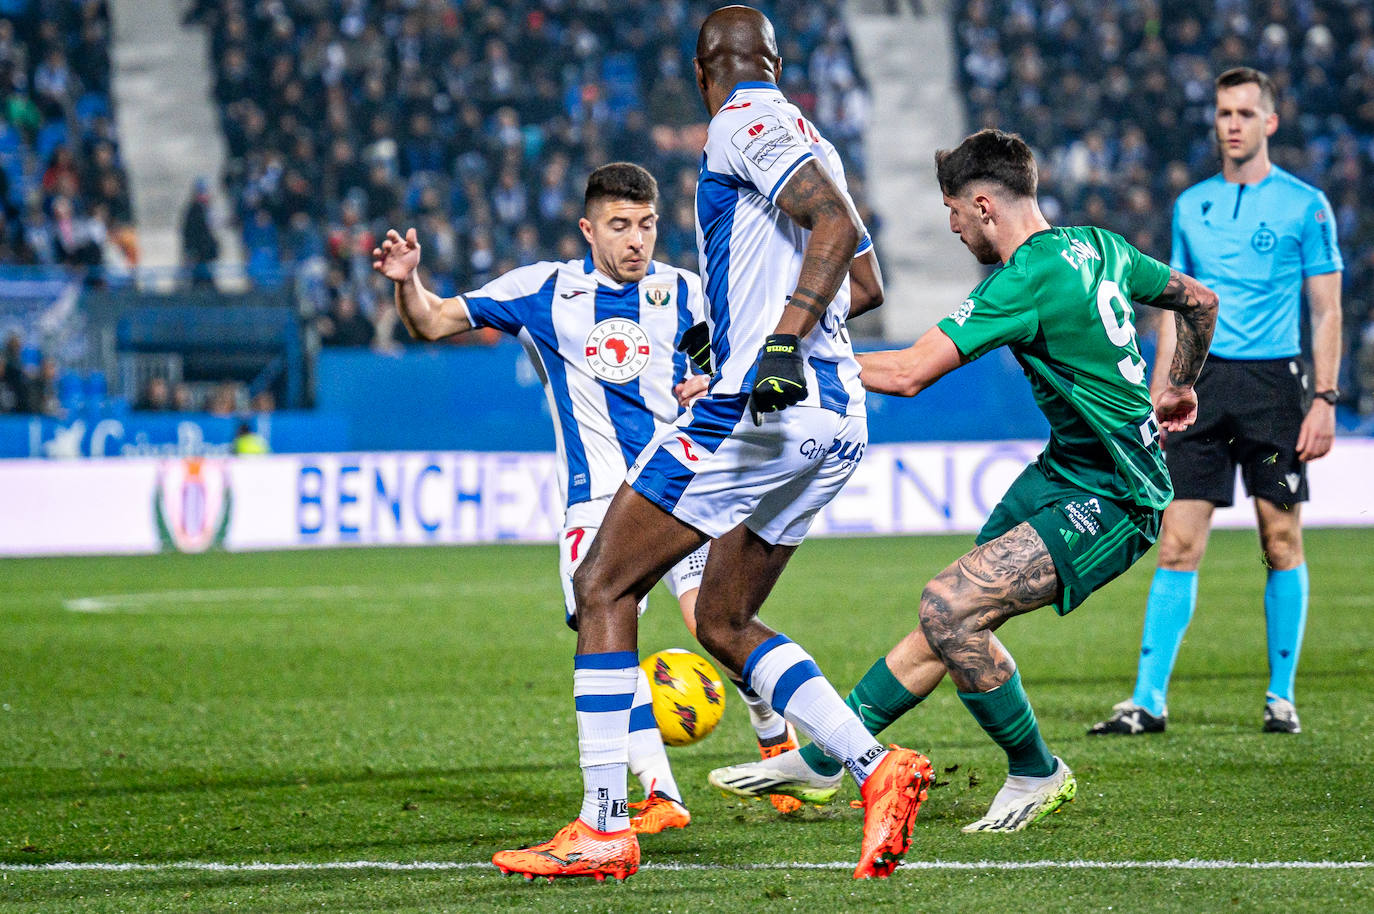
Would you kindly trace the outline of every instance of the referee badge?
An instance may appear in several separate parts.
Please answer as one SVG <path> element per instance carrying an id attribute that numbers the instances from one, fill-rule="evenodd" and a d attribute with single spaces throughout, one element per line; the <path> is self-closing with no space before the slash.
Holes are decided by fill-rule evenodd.
<path id="1" fill-rule="evenodd" d="M 1262 254 L 1268 253 L 1274 249 L 1277 243 L 1277 237 L 1275 233 L 1267 227 L 1262 226 L 1252 235 L 1251 242 L 1253 249 Z"/>

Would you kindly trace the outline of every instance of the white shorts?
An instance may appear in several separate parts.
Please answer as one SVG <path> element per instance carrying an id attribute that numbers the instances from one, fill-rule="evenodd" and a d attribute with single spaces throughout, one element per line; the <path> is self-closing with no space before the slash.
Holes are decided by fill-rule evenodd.
<path id="1" fill-rule="evenodd" d="M 703 398 L 648 445 L 631 468 L 626 480 L 635 490 L 681 520 L 715 540 L 742 522 L 768 543 L 794 546 L 802 541 L 816 515 L 844 485 L 862 457 L 868 440 L 865 417 L 848 416 L 820 407 L 794 406 L 765 416 L 757 427 L 747 413 L 747 397 Z"/>
<path id="2" fill-rule="evenodd" d="M 572 579 L 596 536 L 611 502 L 611 495 L 573 505 L 568 509 L 559 543 L 560 559 L 560 575 L 565 597 L 565 619 L 571 628 L 576 611 Z M 685 593 L 699 587 L 710 543 L 706 543 L 671 568 L 663 580 L 673 597 L 679 599 Z M 647 596 L 638 604 L 641 616 L 647 607 Z"/>

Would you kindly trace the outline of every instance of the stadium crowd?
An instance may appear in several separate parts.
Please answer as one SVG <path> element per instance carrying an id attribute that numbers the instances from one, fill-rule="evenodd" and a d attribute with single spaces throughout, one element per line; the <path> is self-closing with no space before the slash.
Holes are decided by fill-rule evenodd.
<path id="1" fill-rule="evenodd" d="M 387 226 L 417 224 L 425 247 L 425 262 L 436 290 L 449 295 L 530 261 L 579 258 L 585 246 L 576 227 L 586 173 L 615 158 L 643 163 L 661 181 L 659 260 L 695 267 L 696 247 L 692 202 L 707 117 L 691 80 L 695 24 L 714 5 L 698 0 L 629 0 L 622 2 L 386 0 L 229 0 L 196 3 L 188 16 L 210 29 L 218 101 L 230 157 L 224 181 L 241 224 L 250 277 L 267 284 L 292 274 L 316 311 L 325 344 L 367 342 L 370 323 L 381 344 L 406 338 L 370 268 L 370 253 Z M 868 97 L 838 9 L 842 0 L 804 4 L 760 3 L 778 25 L 786 91 L 837 142 L 853 174 L 861 177 Z"/>
<path id="2" fill-rule="evenodd" d="M 1031 0 L 958 0 L 956 20 L 957 52 L 972 128 L 996 126 L 1023 134 L 1042 163 L 1041 206 L 1052 223 L 1101 225 L 1119 232 L 1144 252 L 1169 259 L 1171 205 L 1180 191 L 1219 170 L 1211 121 L 1214 75 L 1236 65 L 1257 66 L 1270 74 L 1280 87 L 1279 130 L 1269 143 L 1275 163 L 1326 192 L 1334 207 L 1345 265 L 1343 299 L 1346 346 L 1340 382 L 1344 403 L 1374 413 L 1374 213 L 1366 202 L 1374 198 L 1374 8 L 1365 0 Z"/>
<path id="3" fill-rule="evenodd" d="M 110 20 L 106 0 L 0 0 L 0 264 L 100 267 L 112 256 L 136 265 L 139 255 L 127 177 L 120 160 L 119 145 L 111 112 Z"/>

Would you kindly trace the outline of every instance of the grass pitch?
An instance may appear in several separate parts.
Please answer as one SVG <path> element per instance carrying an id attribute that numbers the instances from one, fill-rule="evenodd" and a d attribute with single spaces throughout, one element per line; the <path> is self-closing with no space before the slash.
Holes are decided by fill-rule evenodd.
<path id="1" fill-rule="evenodd" d="M 1305 732 L 1297 737 L 1259 732 L 1266 672 L 1261 571 L 1253 532 L 1216 532 L 1203 571 L 1199 609 L 1175 673 L 1168 733 L 1144 738 L 1086 738 L 1084 730 L 1130 692 L 1153 556 L 1063 620 L 1047 609 L 1010 622 L 1000 634 L 1017 659 L 1048 742 L 1078 773 L 1079 798 L 1062 813 L 1016 836 L 961 835 L 959 827 L 982 813 L 1004 777 L 1004 757 L 970 719 L 947 684 L 885 736 L 928 753 L 940 777 L 918 820 L 909 863 L 886 882 L 852 882 L 862 818 L 851 783 L 835 804 L 780 820 L 768 804 L 727 799 L 704 785 L 709 768 L 755 755 L 745 715 L 733 697 L 720 730 L 698 745 L 670 752 L 695 820 L 687 830 L 643 838 L 645 869 L 622 885 L 504 880 L 486 863 L 494 850 L 544 839 L 576 813 L 580 797 L 570 685 L 574 635 L 564 627 L 553 547 L 497 547 L 6 561 L 0 571 L 0 910 L 43 912 L 391 911 L 408 912 L 519 910 L 560 912 L 1118 910 L 1368 911 L 1374 908 L 1374 583 L 1374 531 L 1308 531 L 1313 598 L 1297 696 Z M 923 581 L 969 546 L 967 537 L 813 541 L 800 550 L 763 616 L 809 648 L 842 693 L 913 624 Z M 642 652 L 689 644 L 672 600 L 660 589 L 641 625 Z"/>

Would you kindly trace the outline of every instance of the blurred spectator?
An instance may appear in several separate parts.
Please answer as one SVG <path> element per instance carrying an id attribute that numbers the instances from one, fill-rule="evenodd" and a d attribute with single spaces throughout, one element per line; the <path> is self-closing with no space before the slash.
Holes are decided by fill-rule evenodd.
<path id="1" fill-rule="evenodd" d="M 250 423 L 246 421 L 241 421 L 238 426 L 232 442 L 234 454 L 243 456 L 270 454 L 270 448 L 266 439 L 255 431 Z"/>
<path id="2" fill-rule="evenodd" d="M 50 417 L 59 417 L 64 413 L 58 391 L 58 378 L 59 372 L 57 360 L 51 356 L 45 356 L 40 359 L 37 375 L 31 380 L 28 400 L 29 412 Z"/>
<path id="3" fill-rule="evenodd" d="M 209 210 L 210 198 L 208 183 L 204 178 L 199 178 L 194 182 L 191 198 L 183 214 L 181 227 L 182 265 L 190 270 L 191 285 L 198 287 L 213 286 L 213 265 L 219 255 L 219 245 L 211 227 Z"/>
<path id="4" fill-rule="evenodd" d="M 375 332 L 374 326 L 365 316 L 360 313 L 356 299 L 350 294 L 345 292 L 338 295 L 329 314 L 319 319 L 318 326 L 322 344 L 326 346 L 368 346 L 372 344 Z"/>
<path id="5" fill-rule="evenodd" d="M 183 382 L 179 382 L 171 388 L 171 410 L 178 412 L 194 412 L 198 410 L 195 394 L 190 386 Z"/>
<path id="6" fill-rule="evenodd" d="M 238 411 L 241 385 L 236 382 L 226 381 L 216 385 L 210 393 L 206 400 L 204 410 L 208 414 L 219 417 L 231 416 Z"/>
<path id="7" fill-rule="evenodd" d="M 24 413 L 28 412 L 29 380 L 22 363 L 22 341 L 18 334 L 11 333 L 6 340 L 3 352 L 0 352 L 0 412 L 13 412 Z"/>
<path id="8" fill-rule="evenodd" d="M 166 379 L 158 376 L 153 376 L 146 381 L 134 408 L 141 411 L 168 411 L 171 407 L 170 389 Z"/>

